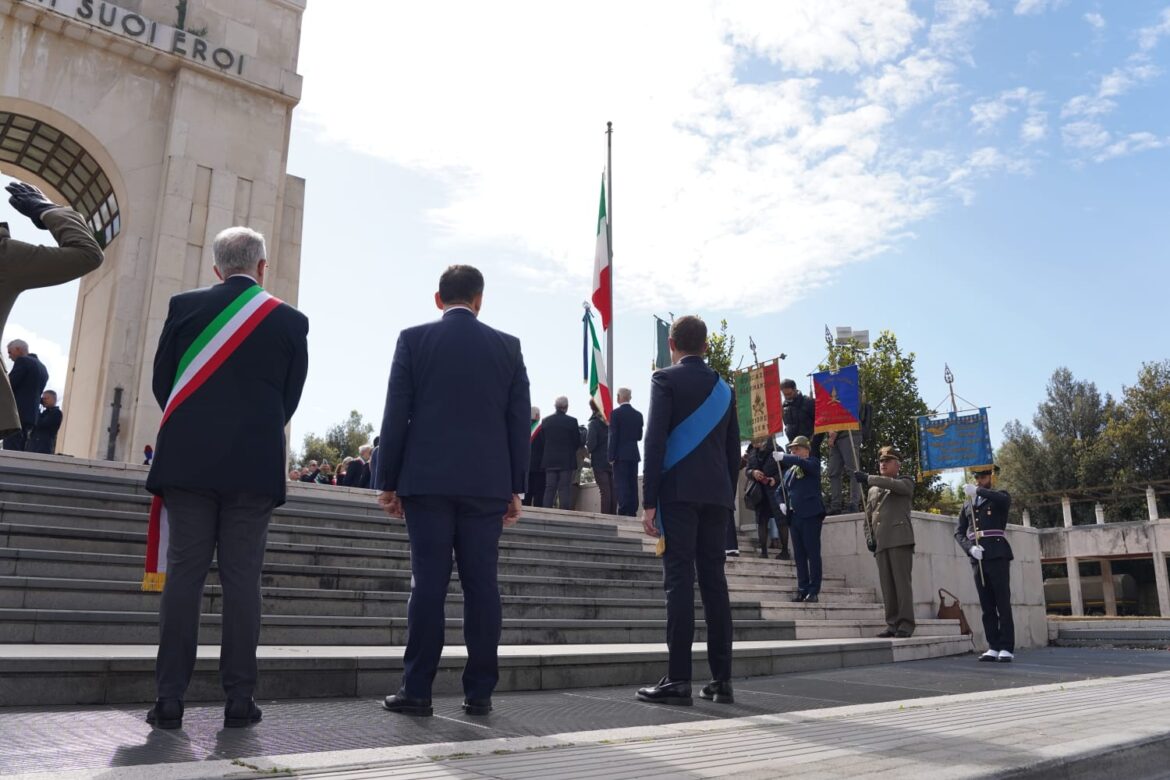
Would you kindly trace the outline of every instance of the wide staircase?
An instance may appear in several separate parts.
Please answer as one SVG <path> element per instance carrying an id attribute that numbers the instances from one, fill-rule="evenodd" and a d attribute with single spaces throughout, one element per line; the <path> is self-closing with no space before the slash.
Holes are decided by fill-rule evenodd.
<path id="1" fill-rule="evenodd" d="M 159 595 L 140 591 L 149 498 L 143 468 L 68 458 L 0 453 L 0 705 L 119 703 L 151 700 Z M 409 551 L 404 524 L 384 516 L 370 491 L 292 484 L 287 503 L 272 516 L 263 579 L 264 610 L 258 698 L 295 698 L 381 695 L 395 690 L 401 673 L 410 582 Z M 648 683 L 664 674 L 666 657 L 661 567 L 636 519 L 532 509 L 502 537 L 499 568 L 504 613 L 499 691 Z M 727 569 L 735 628 L 735 675 L 743 677 L 907 660 L 968 652 L 971 644 L 954 621 L 921 620 L 915 638 L 874 639 L 884 626 L 880 601 L 872 589 L 848 588 L 842 577 L 827 571 L 819 604 L 794 603 L 795 573 L 792 563 L 754 557 L 754 543 L 744 539 L 744 557 L 729 561 Z M 221 595 L 214 566 L 205 595 L 197 669 L 189 700 L 221 698 L 217 672 Z M 449 598 L 446 648 L 436 691 L 457 691 L 464 655 L 461 645 L 462 602 L 456 577 Z M 697 606 L 695 678 L 707 676 L 701 604 Z"/>

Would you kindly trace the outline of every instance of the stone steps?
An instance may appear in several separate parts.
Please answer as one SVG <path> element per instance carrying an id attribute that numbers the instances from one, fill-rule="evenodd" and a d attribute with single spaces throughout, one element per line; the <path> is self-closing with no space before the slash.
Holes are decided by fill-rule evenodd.
<path id="1" fill-rule="evenodd" d="M 0 645 L 0 701 L 12 706 L 82 704 L 87 705 L 149 702 L 154 698 L 154 646 L 39 645 Z M 402 673 L 402 648 L 310 646 L 285 647 L 265 645 L 260 647 L 258 699 L 381 697 L 396 690 Z M 531 646 L 500 646 L 500 692 L 646 684 L 661 677 L 668 657 L 660 641 L 648 644 Z M 788 641 L 739 642 L 735 648 L 735 679 L 800 671 L 826 670 L 970 653 L 970 638 L 953 636 L 917 637 L 906 639 L 831 639 Z M 223 693 L 217 676 L 218 647 L 202 645 L 187 701 L 221 701 Z M 437 694 L 460 692 L 465 650 L 456 644 L 445 649 L 433 690 Z M 703 643 L 695 644 L 693 679 L 704 680 L 709 676 Z"/>

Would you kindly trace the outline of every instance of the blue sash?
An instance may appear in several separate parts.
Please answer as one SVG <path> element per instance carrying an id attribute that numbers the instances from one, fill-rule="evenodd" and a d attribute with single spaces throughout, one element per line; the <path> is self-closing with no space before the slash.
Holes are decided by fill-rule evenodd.
<path id="1" fill-rule="evenodd" d="M 663 464 L 663 474 L 667 472 L 695 450 L 717 426 L 729 409 L 732 396 L 731 388 L 720 377 L 716 382 L 709 395 L 699 407 L 670 432 L 667 439 Z M 659 556 L 664 550 L 665 535 L 661 511 L 656 514 L 656 525 L 660 533 Z"/>

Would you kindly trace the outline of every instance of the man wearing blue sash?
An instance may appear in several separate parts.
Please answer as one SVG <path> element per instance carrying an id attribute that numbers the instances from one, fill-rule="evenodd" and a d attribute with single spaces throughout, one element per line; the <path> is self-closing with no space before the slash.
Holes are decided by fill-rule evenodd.
<path id="1" fill-rule="evenodd" d="M 738 422 L 730 387 L 702 359 L 707 349 L 707 326 L 697 316 L 684 316 L 671 323 L 669 343 L 673 366 L 654 372 L 645 441 L 643 497 L 645 533 L 660 538 L 667 605 L 668 674 L 655 685 L 639 689 L 637 699 L 651 703 L 692 705 L 692 643 L 694 635 L 694 588 L 696 573 L 705 613 L 708 659 L 713 681 L 701 690 L 700 697 L 720 703 L 733 703 L 731 682 L 732 624 L 724 565 L 725 530 L 734 504 L 741 455 Z"/>

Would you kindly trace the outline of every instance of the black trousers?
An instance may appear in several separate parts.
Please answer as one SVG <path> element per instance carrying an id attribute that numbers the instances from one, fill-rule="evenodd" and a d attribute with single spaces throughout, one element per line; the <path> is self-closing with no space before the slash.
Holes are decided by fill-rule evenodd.
<path id="1" fill-rule="evenodd" d="M 779 534 L 778 540 L 781 552 L 787 552 L 789 547 L 789 521 L 777 511 L 773 510 L 771 503 L 755 509 L 758 539 L 758 543 L 761 550 L 768 550 L 770 521 L 775 517 Z"/>
<path id="2" fill-rule="evenodd" d="M 821 545 L 821 536 L 823 521 L 822 516 L 812 518 L 794 518 L 790 524 L 794 560 L 797 571 L 798 590 L 801 595 L 818 595 L 821 588 L 822 576 Z"/>
<path id="3" fill-rule="evenodd" d="M 545 490 L 545 471 L 529 472 L 528 483 L 528 487 L 523 504 L 527 506 L 542 507 Z"/>
<path id="4" fill-rule="evenodd" d="M 4 450 L 13 451 L 25 451 L 29 432 L 31 429 L 31 425 L 30 428 L 22 430 L 7 437 L 2 440 L 2 445 Z"/>
<path id="5" fill-rule="evenodd" d="M 258 677 L 256 654 L 261 622 L 261 577 L 268 527 L 275 500 L 270 496 L 201 490 L 167 489 L 164 495 L 169 531 L 166 580 L 160 603 L 160 640 L 156 664 L 157 697 L 183 699 L 195 665 L 204 587 L 214 553 L 222 590 L 222 623 L 219 667 L 222 685 L 229 699 L 252 698 Z"/>
<path id="6" fill-rule="evenodd" d="M 559 508 L 563 510 L 573 510 L 572 482 L 576 469 L 548 469 L 544 472 L 546 476 L 545 491 L 542 506 L 548 508 Z"/>
<path id="7" fill-rule="evenodd" d="M 694 589 L 696 573 L 705 615 L 708 657 L 712 679 L 722 681 L 731 680 L 732 638 L 732 622 L 724 567 L 729 508 L 712 504 L 670 503 L 660 507 L 666 543 L 663 565 L 667 612 L 668 676 L 670 680 L 692 680 L 692 645 L 694 638 Z"/>
<path id="8" fill-rule="evenodd" d="M 608 469 L 602 470 L 594 470 L 594 476 L 598 486 L 600 501 L 600 512 L 604 514 L 613 515 L 616 511 L 616 503 L 614 493 L 614 475 L 612 470 Z"/>
<path id="9" fill-rule="evenodd" d="M 989 649 L 1014 652 L 1014 623 L 1011 606 L 1010 579 L 1010 560 L 1006 558 L 998 558 L 993 560 L 982 560 L 983 578 L 980 577 L 980 569 L 978 563 L 973 564 L 973 572 L 982 610 L 982 620 Z"/>
<path id="10" fill-rule="evenodd" d="M 458 567 L 460 584 L 464 596 L 463 629 L 467 658 L 463 679 L 464 693 L 468 699 L 490 698 L 498 680 L 498 647 L 501 633 L 502 617 L 497 572 L 498 548 L 507 501 L 499 499 L 429 496 L 413 496 L 402 498 L 411 551 L 412 590 L 408 603 L 408 635 L 404 658 L 403 689 L 409 697 L 429 699 L 445 640 L 445 603 L 452 572 L 452 555 Z"/>
<path id="11" fill-rule="evenodd" d="M 637 481 L 638 461 L 615 461 L 613 465 L 613 474 L 617 508 L 617 514 L 632 517 L 637 515 L 638 505 L 638 485 Z"/>

